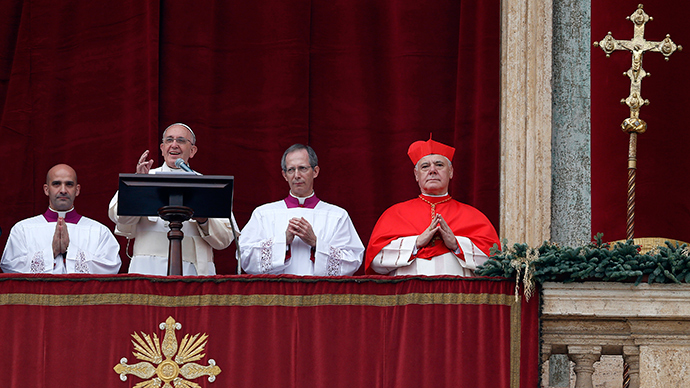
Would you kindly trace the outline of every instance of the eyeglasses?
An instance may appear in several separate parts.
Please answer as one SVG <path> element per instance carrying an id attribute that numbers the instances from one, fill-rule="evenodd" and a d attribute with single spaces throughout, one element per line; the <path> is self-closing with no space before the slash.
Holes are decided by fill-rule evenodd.
<path id="1" fill-rule="evenodd" d="M 188 143 L 192 144 L 191 141 L 183 137 L 179 137 L 175 138 L 171 137 L 167 137 L 163 139 L 163 142 L 166 144 L 171 144 L 175 141 L 180 145 L 185 145 Z"/>
<path id="2" fill-rule="evenodd" d="M 287 168 L 289 169 L 283 170 L 285 171 L 287 175 L 294 175 L 296 171 L 298 171 L 302 174 L 304 174 L 308 172 L 312 167 L 310 166 L 298 166 L 297 168 L 293 167 Z"/>

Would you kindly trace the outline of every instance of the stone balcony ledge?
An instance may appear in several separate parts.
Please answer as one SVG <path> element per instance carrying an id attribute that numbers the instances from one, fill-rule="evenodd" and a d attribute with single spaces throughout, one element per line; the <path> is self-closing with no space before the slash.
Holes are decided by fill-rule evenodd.
<path id="1" fill-rule="evenodd" d="M 543 304 L 541 317 L 542 333 L 542 360 L 546 361 L 551 355 L 565 354 L 576 363 L 577 387 L 592 387 L 591 377 L 594 363 L 603 355 L 621 355 L 630 366 L 631 388 L 684 386 L 684 382 L 690 381 L 690 369 L 684 366 L 690 365 L 690 284 L 644 284 L 597 282 L 571 283 L 566 284 L 547 282 L 542 287 Z"/>
<path id="2" fill-rule="evenodd" d="M 683 319 L 690 319 L 690 284 L 649 284 L 643 283 L 636 286 L 632 283 L 588 282 L 580 283 L 562 283 L 546 282 L 543 288 L 543 305 L 542 316 L 598 317 L 605 318 L 621 317 L 626 318 Z"/>

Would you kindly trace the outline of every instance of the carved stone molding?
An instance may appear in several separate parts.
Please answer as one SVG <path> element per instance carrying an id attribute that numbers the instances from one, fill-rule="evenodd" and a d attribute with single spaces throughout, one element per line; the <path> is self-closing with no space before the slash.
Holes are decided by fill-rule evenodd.
<path id="1" fill-rule="evenodd" d="M 690 379 L 690 371 L 683 366 L 690 363 L 690 284 L 639 284 L 587 282 L 582 283 L 547 283 L 543 285 L 542 334 L 542 360 L 547 359 L 549 354 L 567 354 L 573 361 L 581 363 L 582 378 L 587 380 L 589 354 L 622 355 L 630 367 L 630 388 L 680 386 Z"/>

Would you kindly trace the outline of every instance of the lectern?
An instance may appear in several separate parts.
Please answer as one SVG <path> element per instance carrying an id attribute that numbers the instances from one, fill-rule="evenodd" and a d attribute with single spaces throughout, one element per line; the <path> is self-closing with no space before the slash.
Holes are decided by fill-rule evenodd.
<path id="1" fill-rule="evenodd" d="M 119 174 L 118 215 L 125 216 L 158 216 L 169 222 L 170 231 L 168 233 L 169 244 L 168 265 L 168 275 L 182 275 L 182 251 L 181 246 L 183 237 L 182 224 L 193 216 L 205 218 L 231 218 L 234 180 L 233 176 L 204 176 L 191 173 L 159 173 L 155 174 Z"/>

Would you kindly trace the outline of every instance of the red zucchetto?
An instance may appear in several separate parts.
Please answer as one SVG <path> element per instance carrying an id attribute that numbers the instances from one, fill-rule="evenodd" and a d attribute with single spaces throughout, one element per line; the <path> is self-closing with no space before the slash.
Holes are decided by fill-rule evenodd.
<path id="1" fill-rule="evenodd" d="M 408 155 L 415 166 L 419 160 L 424 157 L 431 154 L 436 154 L 444 156 L 452 162 L 453 157 L 455 150 L 455 148 L 446 145 L 432 140 L 430 135 L 430 139 L 426 141 L 417 141 L 411 144 L 408 150 Z"/>

